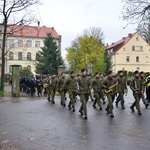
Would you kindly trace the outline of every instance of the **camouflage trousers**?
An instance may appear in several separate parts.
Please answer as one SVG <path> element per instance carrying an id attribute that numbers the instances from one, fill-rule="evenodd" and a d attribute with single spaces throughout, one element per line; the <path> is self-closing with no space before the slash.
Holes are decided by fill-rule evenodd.
<path id="1" fill-rule="evenodd" d="M 115 98 L 115 94 L 112 95 L 108 93 L 106 94 L 108 101 L 108 102 L 106 110 L 109 110 L 107 111 L 111 114 L 113 114 L 113 103 Z"/>
<path id="2" fill-rule="evenodd" d="M 52 100 L 53 101 L 54 101 L 55 95 L 56 90 L 50 88 L 46 88 L 48 98 Z"/>
<path id="3" fill-rule="evenodd" d="M 66 94 L 67 90 L 63 90 L 63 92 L 62 90 L 60 94 L 61 98 L 61 105 L 65 105 L 66 104 L 65 99 L 66 101 Z"/>
<path id="4" fill-rule="evenodd" d="M 93 107 L 94 106 L 97 104 L 101 109 L 101 100 L 100 100 L 102 97 L 102 93 L 100 92 L 94 92 L 94 97 L 95 99 L 93 103 Z"/>
<path id="5" fill-rule="evenodd" d="M 116 97 L 116 101 L 118 104 L 120 100 L 121 102 L 121 106 L 124 107 L 124 101 L 125 103 L 124 96 L 124 92 L 119 92 L 119 94 L 117 98 Z"/>
<path id="6" fill-rule="evenodd" d="M 77 92 L 73 92 L 69 91 L 69 96 L 70 100 L 68 106 L 68 107 L 73 109 L 74 111 L 75 107 L 75 98 L 77 94 L 75 93 Z"/>
<path id="7" fill-rule="evenodd" d="M 79 111 L 85 113 L 83 114 L 87 115 L 87 106 L 86 105 L 89 98 L 89 94 L 81 94 L 80 97 L 81 105 Z"/>
<path id="8" fill-rule="evenodd" d="M 136 108 L 138 111 L 138 112 L 142 112 L 140 110 L 140 100 L 142 95 L 140 94 L 136 94 L 134 93 L 133 95 L 135 100 L 131 106 L 132 107 L 134 108 L 135 106 Z"/>

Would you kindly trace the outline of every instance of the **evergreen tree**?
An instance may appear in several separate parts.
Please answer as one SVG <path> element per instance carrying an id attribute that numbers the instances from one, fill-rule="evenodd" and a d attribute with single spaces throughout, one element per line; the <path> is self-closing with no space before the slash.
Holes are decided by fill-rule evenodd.
<path id="1" fill-rule="evenodd" d="M 41 74 L 49 74 L 53 73 L 57 74 L 58 72 L 58 66 L 59 66 L 64 64 L 62 58 L 60 49 L 59 49 L 55 40 L 49 32 L 47 35 L 47 36 L 44 41 L 44 47 L 41 48 L 41 51 L 39 51 L 38 59 L 36 63 L 36 73 Z"/>
<path id="2" fill-rule="evenodd" d="M 105 74 L 107 74 L 108 70 L 111 70 L 113 65 L 112 66 L 111 56 L 109 55 L 107 50 L 105 50 L 104 57 L 105 70 Z"/>

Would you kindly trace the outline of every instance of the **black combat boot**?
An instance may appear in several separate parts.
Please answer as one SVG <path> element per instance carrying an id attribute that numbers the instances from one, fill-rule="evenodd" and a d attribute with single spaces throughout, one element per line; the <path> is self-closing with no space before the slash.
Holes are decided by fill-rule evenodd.
<path id="1" fill-rule="evenodd" d="M 142 115 L 142 114 L 139 110 L 138 115 Z"/>
<path id="2" fill-rule="evenodd" d="M 134 112 L 135 111 L 133 106 L 130 106 L 131 111 Z"/>
<path id="3" fill-rule="evenodd" d="M 81 109 L 80 108 L 79 112 L 82 117 L 84 115 Z"/>
<path id="4" fill-rule="evenodd" d="M 117 108 L 118 106 L 118 101 L 115 101 L 116 105 Z"/>
<path id="5" fill-rule="evenodd" d="M 87 118 L 87 114 L 85 114 L 84 119 L 87 120 L 88 116 Z"/>
<path id="6" fill-rule="evenodd" d="M 149 104 L 145 104 L 145 108 L 148 108 Z"/>
<path id="7" fill-rule="evenodd" d="M 113 119 L 114 115 L 113 113 L 112 113 L 110 113 L 110 117 L 112 117 Z"/>

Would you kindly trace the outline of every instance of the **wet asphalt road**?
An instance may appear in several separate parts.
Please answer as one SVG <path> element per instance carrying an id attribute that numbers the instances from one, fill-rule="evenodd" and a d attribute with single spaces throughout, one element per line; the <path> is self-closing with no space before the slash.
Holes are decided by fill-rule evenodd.
<path id="1" fill-rule="evenodd" d="M 92 103 L 89 99 L 88 106 L 88 120 L 84 120 L 79 114 L 78 110 L 80 106 L 80 102 L 81 101 L 77 100 L 76 105 L 76 112 L 72 112 L 65 108 L 60 105 L 60 97 L 56 96 L 55 100 L 56 104 L 52 104 L 46 100 L 46 97 L 39 97 L 35 96 L 34 98 L 26 97 L 22 97 L 18 98 L 8 97 L 0 98 L 0 150 L 150 150 L 150 108 L 147 110 L 141 101 L 141 106 L 142 116 L 138 116 L 137 111 L 135 113 L 131 113 L 130 108 L 129 108 L 133 100 L 133 98 L 130 89 L 128 94 L 125 98 L 126 102 L 125 105 L 126 109 L 116 108 L 114 105 L 114 113 L 115 117 L 111 118 L 107 115 L 105 111 L 106 105 L 107 104 L 103 105 L 103 110 L 96 109 L 92 108 Z"/>

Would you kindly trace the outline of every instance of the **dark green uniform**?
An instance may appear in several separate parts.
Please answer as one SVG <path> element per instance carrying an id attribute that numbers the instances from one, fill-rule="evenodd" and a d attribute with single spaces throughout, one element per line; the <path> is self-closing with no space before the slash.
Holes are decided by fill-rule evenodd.
<path id="1" fill-rule="evenodd" d="M 118 104 L 120 100 L 121 102 L 122 109 L 125 109 L 124 104 L 125 101 L 124 98 L 125 91 L 127 94 L 127 86 L 126 79 L 123 75 L 119 75 L 116 79 L 118 82 L 117 91 L 119 95 L 118 96 L 116 99 L 116 105 L 118 108 Z"/>
<path id="2" fill-rule="evenodd" d="M 54 100 L 57 86 L 58 82 L 55 76 L 53 76 L 49 78 L 48 83 L 49 84 L 47 94 L 48 92 L 48 98 L 49 102 L 51 99 L 53 104 L 55 103 L 55 100 Z"/>
<path id="3" fill-rule="evenodd" d="M 98 75 L 96 78 L 95 76 L 93 80 L 92 81 L 92 86 L 91 87 L 93 88 L 94 92 L 94 97 L 95 99 L 93 103 L 93 107 L 96 108 L 96 104 L 98 104 L 98 105 L 101 111 L 102 109 L 101 103 L 102 93 L 103 95 L 101 84 L 102 86 L 102 77 L 101 79 Z"/>
<path id="4" fill-rule="evenodd" d="M 143 84 L 144 88 L 145 91 L 146 88 L 144 83 L 146 82 L 146 80 L 144 76 L 144 72 L 140 72 L 140 78 Z M 146 108 L 150 105 L 146 102 L 145 97 L 143 92 L 141 97 L 144 104 Z"/>
<path id="5" fill-rule="evenodd" d="M 65 76 L 61 76 L 59 79 L 58 84 L 58 89 L 60 93 L 61 97 L 61 105 L 66 106 L 66 105 L 65 101 L 66 97 L 67 88 L 62 91 L 62 88 L 66 81 L 66 80 Z"/>
<path id="6" fill-rule="evenodd" d="M 138 111 L 138 114 L 141 115 L 142 114 L 140 108 L 140 100 L 144 91 L 144 87 L 141 79 L 140 79 L 138 71 L 135 71 L 134 73 L 134 77 L 131 81 L 130 83 L 130 87 L 133 92 L 133 96 L 135 100 L 131 106 L 130 109 L 131 107 L 132 112 L 134 112 L 134 108 L 135 106 Z"/>
<path id="7" fill-rule="evenodd" d="M 79 113 L 80 111 L 81 115 L 85 115 L 84 118 L 87 119 L 87 106 L 86 105 L 89 98 L 89 94 L 91 89 L 91 83 L 89 79 L 86 75 L 81 75 L 81 76 L 78 80 L 79 89 L 80 95 L 81 106 L 79 110 Z"/>
<path id="8" fill-rule="evenodd" d="M 74 75 L 74 73 L 70 75 L 70 76 L 66 81 L 63 86 L 61 91 L 64 91 L 66 88 L 69 93 L 69 96 L 70 100 L 68 106 L 69 110 L 71 110 L 72 109 L 74 113 L 75 109 L 75 98 L 78 92 L 77 87 L 77 80 Z"/>
<path id="9" fill-rule="evenodd" d="M 115 97 L 116 91 L 116 87 L 118 83 L 116 79 L 111 76 L 108 76 L 104 79 L 102 87 L 103 86 L 106 90 L 105 91 L 108 101 L 107 108 L 104 110 L 106 110 L 108 114 L 110 114 L 111 117 L 114 117 L 113 110 L 113 104 Z"/>

